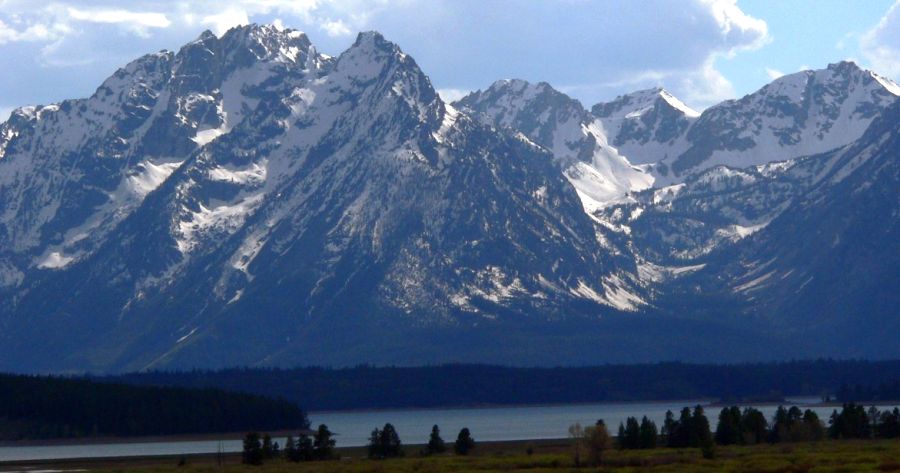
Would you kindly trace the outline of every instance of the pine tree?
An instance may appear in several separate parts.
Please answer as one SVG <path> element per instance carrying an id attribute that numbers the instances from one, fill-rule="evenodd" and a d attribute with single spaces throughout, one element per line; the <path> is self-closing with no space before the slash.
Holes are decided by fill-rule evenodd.
<path id="1" fill-rule="evenodd" d="M 463 428 L 459 433 L 454 446 L 454 450 L 456 454 L 461 455 L 467 455 L 474 449 L 476 445 L 474 440 L 471 436 L 471 434 L 468 428 Z"/>
<path id="2" fill-rule="evenodd" d="M 264 459 L 270 459 L 274 457 L 274 449 L 271 436 L 267 432 L 263 437 L 262 441 L 261 452 Z"/>
<path id="3" fill-rule="evenodd" d="M 821 441 L 825 436 L 825 431 L 824 426 L 818 415 L 814 411 L 807 409 L 804 413 L 802 421 L 808 434 L 807 440 L 814 441 Z"/>
<path id="4" fill-rule="evenodd" d="M 652 449 L 656 448 L 659 434 L 656 424 L 645 416 L 642 419 L 640 426 L 640 443 L 639 448 L 644 449 Z"/>
<path id="5" fill-rule="evenodd" d="M 764 442 L 768 434 L 768 423 L 763 413 L 757 409 L 749 407 L 745 408 L 741 416 L 741 425 L 742 439 L 744 444 L 758 444 Z"/>
<path id="6" fill-rule="evenodd" d="M 300 461 L 297 457 L 297 448 L 293 436 L 289 435 L 288 436 L 285 441 L 283 452 L 284 457 L 287 461 L 294 462 Z"/>
<path id="7" fill-rule="evenodd" d="M 376 427 L 371 433 L 369 438 L 369 442 L 367 447 L 368 453 L 368 458 L 373 459 L 383 459 L 384 455 L 383 448 L 381 442 L 382 435 L 381 430 Z"/>
<path id="8" fill-rule="evenodd" d="M 620 422 L 617 432 L 617 444 L 619 449 L 627 449 L 627 443 L 625 427 L 623 422 Z"/>
<path id="9" fill-rule="evenodd" d="M 702 447 L 710 444 L 714 444 L 710 428 L 709 422 L 704 413 L 702 406 L 696 405 L 691 418 L 691 426 L 692 430 L 690 446 L 695 447 Z"/>
<path id="10" fill-rule="evenodd" d="M 881 438 L 890 439 L 900 437 L 900 408 L 895 407 L 892 411 L 886 411 L 882 414 L 880 423 L 876 432 L 877 437 Z"/>
<path id="11" fill-rule="evenodd" d="M 325 424 L 320 424 L 315 435 L 313 445 L 314 457 L 320 460 L 331 459 L 334 455 L 333 451 L 336 443 L 332 436 L 334 435 L 330 432 Z"/>
<path id="12" fill-rule="evenodd" d="M 715 442 L 721 445 L 730 445 L 742 443 L 743 439 L 741 429 L 741 414 L 738 406 L 724 407 L 720 413 L 715 435 Z"/>
<path id="13" fill-rule="evenodd" d="M 662 434 L 664 438 L 665 442 L 668 447 L 674 447 L 672 440 L 674 435 L 677 428 L 677 422 L 675 421 L 673 412 L 671 410 L 667 410 L 664 421 L 662 430 Z"/>
<path id="14" fill-rule="evenodd" d="M 625 449 L 636 449 L 640 448 L 640 427 L 636 417 L 628 417 L 626 421 L 625 427 L 623 444 Z"/>
<path id="15" fill-rule="evenodd" d="M 242 459 L 242 463 L 250 465 L 261 465 L 263 462 L 262 446 L 260 440 L 259 434 L 256 432 L 251 432 L 246 434 L 243 442 Z"/>
<path id="16" fill-rule="evenodd" d="M 398 434 L 394 426 L 387 422 L 381 432 L 381 441 L 384 457 L 390 458 L 403 456 L 402 444 Z"/>
<path id="17" fill-rule="evenodd" d="M 303 434 L 299 434 L 297 441 L 296 454 L 297 461 L 310 461 L 315 459 L 315 450 L 313 440 L 309 435 Z"/>
<path id="18" fill-rule="evenodd" d="M 438 425 L 434 425 L 431 432 L 427 446 L 427 454 L 438 454 L 446 452 L 446 446 L 444 441 L 440 435 L 440 431 Z"/>

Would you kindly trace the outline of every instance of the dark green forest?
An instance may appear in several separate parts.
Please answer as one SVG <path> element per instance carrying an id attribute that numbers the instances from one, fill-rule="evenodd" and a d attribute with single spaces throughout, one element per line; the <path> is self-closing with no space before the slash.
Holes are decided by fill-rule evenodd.
<path id="1" fill-rule="evenodd" d="M 0 440 L 64 438 L 99 436 L 145 436 L 239 432 L 253 430 L 305 429 L 309 426 L 306 414 L 292 401 L 270 399 L 257 395 L 227 392 L 219 389 L 139 386 L 111 383 L 100 383 L 84 379 L 0 374 Z"/>
<path id="2" fill-rule="evenodd" d="M 900 361 L 848 361 L 819 360 L 725 365 L 666 363 L 631 365 L 609 365 L 575 368 L 519 368 L 456 364 L 416 367 L 297 368 L 293 369 L 244 368 L 215 371 L 155 372 L 119 375 L 101 380 L 142 385 L 160 385 L 190 387 L 210 387 L 289 399 L 309 410 L 497 405 L 693 399 L 714 399 L 729 403 L 745 401 L 778 401 L 787 396 L 817 396 L 834 398 L 842 386 L 869 386 L 873 381 L 900 380 Z M 859 388 L 860 394 L 868 393 L 867 388 Z M 864 401 L 870 399 L 842 399 Z"/>

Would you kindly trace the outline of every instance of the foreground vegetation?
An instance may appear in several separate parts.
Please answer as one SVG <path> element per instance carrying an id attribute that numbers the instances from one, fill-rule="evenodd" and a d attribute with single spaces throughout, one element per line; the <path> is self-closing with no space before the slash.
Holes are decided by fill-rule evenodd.
<path id="1" fill-rule="evenodd" d="M 261 466 L 242 465 L 233 457 L 221 467 L 209 460 L 189 458 L 184 466 L 176 466 L 176 460 L 170 459 L 164 464 L 120 464 L 99 469 L 112 472 L 157 473 L 177 472 L 182 473 L 294 473 L 315 472 L 330 473 L 479 472 L 484 473 L 526 471 L 531 473 L 584 471 L 589 472 L 644 472 L 677 473 L 681 472 L 794 473 L 900 472 L 900 440 L 825 440 L 820 442 L 789 444 L 720 447 L 715 458 L 705 460 L 698 449 L 610 450 L 599 467 L 575 468 L 570 441 L 482 443 L 471 455 L 462 456 L 449 453 L 424 457 L 418 455 L 423 446 L 406 446 L 404 457 L 381 460 L 366 459 L 366 449 L 338 449 L 339 460 L 304 463 L 292 463 L 281 460 L 269 462 Z"/>

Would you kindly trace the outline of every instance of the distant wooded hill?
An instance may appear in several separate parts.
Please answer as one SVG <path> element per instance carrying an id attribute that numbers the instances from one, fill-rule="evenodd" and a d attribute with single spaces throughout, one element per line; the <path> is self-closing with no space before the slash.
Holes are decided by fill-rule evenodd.
<path id="1" fill-rule="evenodd" d="M 871 385 L 888 380 L 900 379 L 900 361 L 845 361 L 820 360 L 776 363 L 709 365 L 670 363 L 631 365 L 611 365 L 577 368 L 515 368 L 494 366 L 457 364 L 420 367 L 384 367 L 268 369 L 230 369 L 217 371 L 155 372 L 120 375 L 103 380 L 142 385 L 163 385 L 189 387 L 211 387 L 289 399 L 311 410 L 328 410 L 372 408 L 422 407 L 659 400 L 709 398 L 730 401 L 767 399 L 774 400 L 782 396 L 834 396 L 842 385 Z"/>
<path id="2" fill-rule="evenodd" d="M 304 429 L 308 427 L 307 415 L 294 403 L 284 400 L 275 400 L 252 394 L 227 392 L 219 389 L 203 388 L 136 386 L 114 383 L 101 383 L 84 379 L 78 379 L 0 374 L 0 440 L 63 438 L 99 436 L 146 436 L 235 432 L 262 430 Z"/>

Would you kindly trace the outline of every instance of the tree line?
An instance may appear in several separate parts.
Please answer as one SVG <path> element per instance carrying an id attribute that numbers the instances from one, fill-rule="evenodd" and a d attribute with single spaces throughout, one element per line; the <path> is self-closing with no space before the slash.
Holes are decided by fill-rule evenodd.
<path id="1" fill-rule="evenodd" d="M 306 432 L 301 432 L 295 441 L 293 436 L 288 436 L 283 447 L 273 440 L 269 434 L 261 434 L 255 431 L 247 433 L 244 438 L 242 453 L 242 463 L 250 465 L 261 465 L 268 460 L 281 459 L 290 462 L 301 462 L 322 461 L 336 459 L 334 434 L 322 423 L 312 435 Z M 367 447 L 368 458 L 376 460 L 401 457 L 405 455 L 402 442 L 396 429 L 392 424 L 387 423 L 382 427 L 373 429 Z M 420 455 L 426 456 L 446 453 L 447 448 L 441 436 L 439 427 L 434 425 L 424 448 L 420 451 Z M 468 428 L 461 429 L 453 446 L 454 453 L 458 455 L 467 455 L 477 446 Z"/>
<path id="2" fill-rule="evenodd" d="M 233 432 L 254 429 L 274 430 L 308 428 L 308 421 L 305 413 L 295 403 L 283 400 L 274 400 L 255 395 L 227 392 L 217 389 L 193 389 L 173 387 L 153 387 L 103 383 L 82 379 L 0 374 L 0 439 L 8 440 L 86 437 L 93 436 L 152 436 Z"/>
<path id="3" fill-rule="evenodd" d="M 656 424 L 644 416 L 639 423 L 636 417 L 629 417 L 624 423 L 620 423 L 616 440 L 620 449 L 651 449 L 660 444 L 670 448 L 699 448 L 712 451 L 713 445 L 751 445 L 765 443 L 782 443 L 820 441 L 827 437 L 834 439 L 900 438 L 900 408 L 880 411 L 873 406 L 868 409 L 857 403 L 844 403 L 839 412 L 836 408 L 829 418 L 827 426 L 817 413 L 809 409 L 803 410 L 795 406 L 789 407 L 779 406 L 770 422 L 760 410 L 752 407 L 741 408 L 737 406 L 724 407 L 720 412 L 714 435 L 710 429 L 710 423 L 705 414 L 702 406 L 682 409 L 678 418 L 671 411 L 667 411 L 662 429 L 658 430 Z"/>
<path id="4" fill-rule="evenodd" d="M 312 435 L 308 432 L 300 432 L 297 439 L 290 435 L 286 438 L 284 447 L 273 441 L 269 434 L 261 435 L 255 431 L 247 433 L 243 441 L 242 456 L 242 463 L 250 465 L 262 465 L 265 461 L 277 458 L 281 458 L 290 462 L 301 462 L 331 460 L 335 458 L 334 450 L 336 443 L 334 435 L 325 424 L 320 424 Z"/>
<path id="5" fill-rule="evenodd" d="M 144 385 L 168 385 L 194 387 L 212 387 L 233 391 L 240 391 L 292 400 L 311 410 L 522 404 L 581 403 L 624 400 L 628 401 L 715 398 L 730 403 L 783 400 L 786 396 L 833 396 L 842 384 L 865 385 L 873 379 L 900 379 L 900 361 L 850 361 L 819 360 L 790 362 L 717 365 L 666 363 L 559 368 L 523 368 L 460 364 L 414 367 L 378 367 L 364 366 L 336 369 L 310 367 L 291 369 L 239 368 L 216 371 L 156 372 L 128 374 L 102 379 Z"/>
<path id="6" fill-rule="evenodd" d="M 900 379 L 884 382 L 877 385 L 873 385 L 855 384 L 856 385 L 843 384 L 836 393 L 837 400 L 843 403 L 848 402 L 866 402 L 889 401 L 900 401 Z"/>
<path id="7" fill-rule="evenodd" d="M 900 438 L 900 408 L 882 411 L 874 407 L 867 409 L 857 403 L 844 403 L 840 411 L 834 410 L 826 425 L 813 410 L 779 406 L 770 422 L 760 410 L 752 407 L 727 406 L 721 409 L 714 433 L 703 406 L 683 407 L 677 417 L 671 410 L 667 411 L 661 428 L 645 415 L 640 419 L 629 417 L 619 424 L 617 435 L 612 437 L 602 419 L 584 428 L 578 423 L 568 427 L 576 466 L 601 464 L 606 451 L 614 447 L 624 450 L 666 448 L 681 449 L 698 448 L 706 459 L 716 457 L 716 446 L 788 443 L 820 441 L 826 439 Z M 255 432 L 248 433 L 244 441 L 243 460 L 245 464 L 258 465 L 269 459 L 280 458 L 294 462 L 336 459 L 333 435 L 325 425 L 320 425 L 312 436 L 302 432 L 296 441 L 289 435 L 283 449 L 266 434 L 262 436 Z M 372 429 L 366 448 L 368 458 L 375 460 L 403 457 L 405 453 L 399 433 L 392 423 Z M 438 425 L 434 425 L 423 448 L 418 453 L 422 456 L 442 454 L 448 450 Z M 468 428 L 462 428 L 451 448 L 456 455 L 467 455 L 477 446 Z"/>

